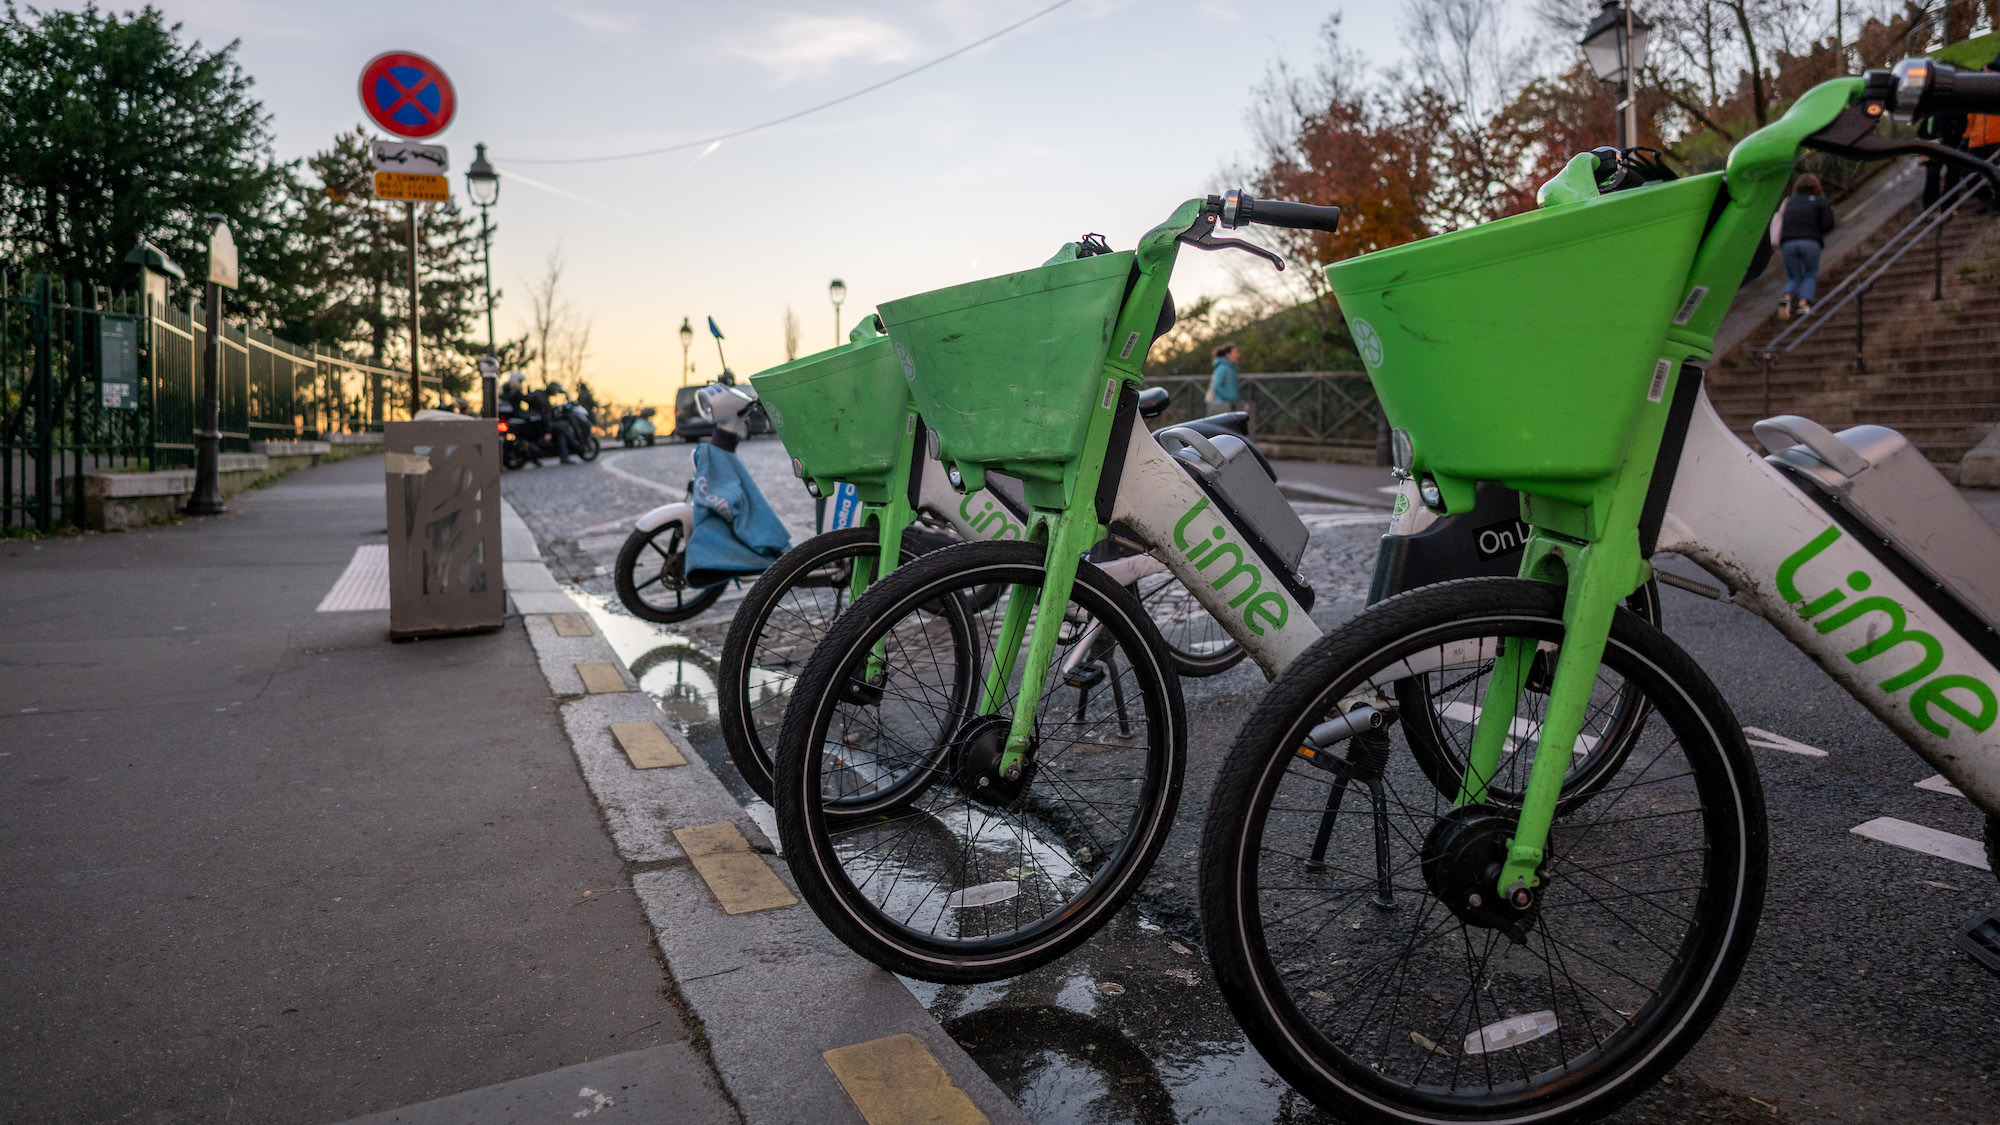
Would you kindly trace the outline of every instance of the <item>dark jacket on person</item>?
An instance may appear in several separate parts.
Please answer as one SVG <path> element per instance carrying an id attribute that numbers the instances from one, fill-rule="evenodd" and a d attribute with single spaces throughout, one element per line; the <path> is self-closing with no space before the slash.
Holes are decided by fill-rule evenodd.
<path id="1" fill-rule="evenodd" d="M 1836 222 L 1833 211 L 1827 199 L 1820 194 L 1795 194 L 1785 200 L 1781 209 L 1782 218 L 1779 243 L 1797 240 L 1806 240 L 1823 243 L 1825 236 L 1834 229 Z"/>

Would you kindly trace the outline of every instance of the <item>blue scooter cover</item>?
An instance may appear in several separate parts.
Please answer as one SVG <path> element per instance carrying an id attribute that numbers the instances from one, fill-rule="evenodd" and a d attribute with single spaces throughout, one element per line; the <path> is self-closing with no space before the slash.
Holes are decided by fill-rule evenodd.
<path id="1" fill-rule="evenodd" d="M 694 512 L 686 559 L 687 582 L 697 588 L 716 585 L 730 579 L 762 573 L 791 546 L 788 533 L 737 456 L 705 442 L 693 450 L 695 473 L 691 498 Z"/>

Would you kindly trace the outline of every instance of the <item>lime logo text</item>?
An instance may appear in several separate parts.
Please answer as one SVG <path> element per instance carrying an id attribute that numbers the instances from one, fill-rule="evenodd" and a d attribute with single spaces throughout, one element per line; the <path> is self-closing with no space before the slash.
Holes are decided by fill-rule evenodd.
<path id="1" fill-rule="evenodd" d="M 1824 636 L 1867 619 L 1862 633 L 1867 639 L 1845 655 L 1849 661 L 1859 665 L 1901 650 L 1901 660 L 1914 656 L 1917 662 L 1898 669 L 1878 683 L 1888 693 L 1913 688 L 1907 706 L 1920 726 L 1941 738 L 1951 736 L 1943 720 L 1954 720 L 1972 732 L 1985 732 L 2000 715 L 2000 705 L 1992 688 L 1972 676 L 1955 673 L 1934 676 L 1944 661 L 1943 647 L 1933 634 L 1908 627 L 1908 611 L 1894 599 L 1877 594 L 1848 599 L 1850 594 L 1864 594 L 1875 581 L 1866 571 L 1855 570 L 1846 577 L 1845 590 L 1839 585 L 1810 598 L 1798 591 L 1796 580 L 1799 569 L 1842 537 L 1841 529 L 1831 526 L 1781 563 L 1775 574 L 1776 591 Z M 1895 661 L 1882 666 L 1886 671 Z"/>
<path id="2" fill-rule="evenodd" d="M 1248 579 L 1228 604 L 1233 608 L 1240 608 L 1244 624 L 1256 635 L 1265 635 L 1265 626 L 1282 629 L 1289 619 L 1289 605 L 1284 595 L 1274 590 L 1263 590 L 1264 576 L 1259 567 L 1246 559 L 1243 547 L 1230 540 L 1227 528 L 1219 521 L 1206 537 L 1197 536 L 1191 544 L 1186 533 L 1190 524 L 1209 507 L 1209 500 L 1205 496 L 1176 523 L 1173 542 L 1201 575 L 1209 580 L 1209 586 L 1227 597 L 1230 584 L 1240 579 Z"/>

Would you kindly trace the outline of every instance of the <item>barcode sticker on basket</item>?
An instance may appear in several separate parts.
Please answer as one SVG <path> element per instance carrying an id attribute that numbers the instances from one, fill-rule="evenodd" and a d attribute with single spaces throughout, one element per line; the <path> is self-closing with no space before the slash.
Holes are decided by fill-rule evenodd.
<path id="1" fill-rule="evenodd" d="M 1699 309 L 1709 291 L 1707 286 L 1695 286 L 1691 290 L 1677 312 L 1672 323 L 1678 326 L 1687 324 Z"/>
<path id="2" fill-rule="evenodd" d="M 1118 380 L 1114 377 L 1106 381 L 1099 409 L 1110 409 L 1115 399 Z"/>
<path id="3" fill-rule="evenodd" d="M 1671 360 L 1662 358 L 1657 361 L 1648 392 L 1648 401 L 1654 403 L 1661 403 L 1668 378 L 1672 368 Z"/>
<path id="4" fill-rule="evenodd" d="M 1138 331 L 1134 331 L 1129 334 L 1119 356 L 1120 360 L 1129 358 L 1137 344 L 1139 336 Z"/>

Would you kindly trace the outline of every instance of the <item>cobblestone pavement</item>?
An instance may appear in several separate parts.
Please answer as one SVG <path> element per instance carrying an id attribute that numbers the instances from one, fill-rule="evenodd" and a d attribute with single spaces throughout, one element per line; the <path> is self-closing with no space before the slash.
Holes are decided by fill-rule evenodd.
<path id="1" fill-rule="evenodd" d="M 1705 1039 L 1668 1079 L 1610 1120 L 1622 1123 L 1888 1121 L 1941 1125 L 1989 1121 L 2000 1098 L 2000 984 L 1952 946 L 1952 933 L 1977 911 L 2000 902 L 2000 885 L 1986 872 L 1855 836 L 1851 827 L 1883 814 L 1973 838 L 1980 824 L 1969 802 L 1913 786 L 1932 772 L 1769 628 L 1733 607 L 1668 589 L 1666 626 L 1722 686 L 1745 726 L 1783 736 L 1756 750 L 1772 826 L 1771 883 L 1757 945 L 1729 1004 Z M 1077 954 L 1014 981 L 968 988 L 913 987 L 950 1030 L 1037 1121 L 1322 1121 L 1243 1041 L 1200 959 L 1195 902 L 1195 844 L 1216 769 L 1264 678 L 1249 662 L 1218 677 L 1182 680 L 1190 723 L 1188 771 L 1175 832 L 1136 902 Z M 597 465 L 528 470 L 507 477 L 506 492 L 545 543 L 557 570 L 618 611 L 608 572 L 627 525 L 647 507 L 681 497 L 690 468 L 684 446 L 606 454 Z M 670 634 L 634 670 L 745 798 L 713 727 L 712 672 L 736 592 Z M 1385 514 L 1332 505 L 1298 504 L 1314 535 L 1301 569 L 1319 593 L 1313 619 L 1329 627 L 1362 607 Z M 750 441 L 740 451 L 797 539 L 810 531 L 813 507 L 774 439 Z M 1785 751 L 1785 741 L 1828 751 L 1822 758 Z"/>

